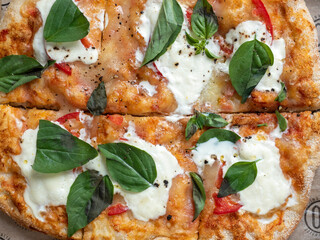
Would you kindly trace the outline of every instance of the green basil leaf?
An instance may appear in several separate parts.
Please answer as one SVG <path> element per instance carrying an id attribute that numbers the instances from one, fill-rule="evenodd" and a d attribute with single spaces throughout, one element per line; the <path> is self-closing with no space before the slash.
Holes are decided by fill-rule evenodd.
<path id="1" fill-rule="evenodd" d="M 205 190 L 203 184 L 202 178 L 198 174 L 194 172 L 190 172 L 191 180 L 192 178 L 193 190 L 193 200 L 195 207 L 195 209 L 193 221 L 197 218 L 203 209 L 205 205 L 206 195 Z"/>
<path id="2" fill-rule="evenodd" d="M 90 170 L 80 174 L 72 185 L 68 196 L 66 208 L 68 217 L 68 237 L 71 237 L 75 232 L 84 227 L 94 220 L 104 210 L 111 204 L 113 200 L 114 188 L 112 183 L 108 176 L 102 176 L 96 171 Z"/>
<path id="3" fill-rule="evenodd" d="M 255 39 L 254 40 L 243 43 L 236 52 L 231 60 L 229 68 L 229 72 L 232 84 L 237 92 L 242 98 L 242 103 L 244 103 L 250 95 L 253 90 L 258 84 L 266 72 L 269 66 L 273 66 L 274 59 L 273 54 L 270 48 L 265 44 Z"/>
<path id="4" fill-rule="evenodd" d="M 287 93 L 285 85 L 282 81 L 281 83 L 281 90 L 279 94 L 275 100 L 276 101 L 281 102 L 285 100 L 286 96 L 286 91 Z"/>
<path id="5" fill-rule="evenodd" d="M 111 178 L 114 180 L 125 190 L 133 192 L 140 192 L 148 188 L 152 185 L 155 180 L 157 176 L 157 172 L 155 163 L 152 157 L 146 152 L 140 149 L 130 145 L 123 143 L 107 143 L 109 144 L 99 145 L 99 149 L 106 158 L 107 167 Z"/>
<path id="6" fill-rule="evenodd" d="M 232 194 L 239 192 L 245 189 L 251 185 L 255 180 L 257 175 L 257 168 L 256 164 L 258 160 L 250 162 L 238 162 L 232 165 L 228 170 L 222 182 L 218 195 L 219 198 L 225 197 Z"/>
<path id="7" fill-rule="evenodd" d="M 229 141 L 235 143 L 242 138 L 237 134 L 231 131 L 223 129 L 210 129 L 208 130 L 202 134 L 197 143 L 198 146 L 201 142 L 202 143 L 209 141 L 212 138 L 216 138 L 220 141 Z"/>
<path id="8" fill-rule="evenodd" d="M 192 117 L 190 119 L 187 124 L 185 132 L 185 136 L 186 140 L 188 140 L 195 134 L 198 129 L 202 129 L 204 127 L 218 127 L 216 128 L 225 127 L 229 123 L 219 115 L 218 114 L 210 113 L 204 113 L 196 112 L 196 114 Z"/>
<path id="9" fill-rule="evenodd" d="M 39 62 L 32 58 L 24 55 L 10 55 L 0 59 L 0 92 L 8 93 L 18 87 L 35 79 L 40 78 L 42 73 L 47 67 L 51 66 L 53 61 L 49 61 L 46 66 L 43 67 Z"/>
<path id="10" fill-rule="evenodd" d="M 36 154 L 35 161 L 32 167 L 35 171 L 46 173 L 56 173 L 72 169 L 81 166 L 85 164 L 90 160 L 98 156 L 97 150 L 87 143 L 81 140 L 74 136 L 70 133 L 59 126 L 49 121 L 45 120 L 39 120 L 39 129 L 37 137 L 37 149 Z"/>
<path id="11" fill-rule="evenodd" d="M 262 123 L 264 124 L 259 124 L 256 126 L 261 127 L 267 126 L 266 127 L 269 125 L 266 123 Z"/>
<path id="12" fill-rule="evenodd" d="M 87 36 L 89 32 L 90 24 L 87 19 L 72 0 L 56 0 L 51 9 L 47 18 L 44 28 L 44 37 L 47 42 L 70 42 L 79 40 Z"/>
<path id="13" fill-rule="evenodd" d="M 199 37 L 204 39 L 208 39 L 212 37 L 214 33 L 216 33 L 218 29 L 218 21 L 217 17 L 214 12 L 212 7 L 208 2 L 207 0 L 198 0 L 193 10 L 193 13 L 191 17 L 191 24 L 193 32 Z"/>
<path id="14" fill-rule="evenodd" d="M 184 16 L 181 8 L 179 4 L 176 0 L 164 0 L 159 15 L 153 34 L 146 52 L 142 65 L 143 66 L 157 59 L 165 53 L 169 47 L 173 44 L 181 30 L 184 19 Z"/>
<path id="15" fill-rule="evenodd" d="M 287 121 L 276 109 L 276 116 L 278 120 L 279 127 L 282 133 L 283 132 L 287 129 Z"/>
<path id="16" fill-rule="evenodd" d="M 206 48 L 205 49 L 205 53 L 208 58 L 213 59 L 217 59 L 221 57 L 215 55 L 212 53 Z"/>
<path id="17" fill-rule="evenodd" d="M 195 45 L 199 44 L 200 41 L 199 40 L 194 38 L 189 34 L 186 32 L 186 39 L 188 43 L 192 46 L 197 46 Z"/>
<path id="18" fill-rule="evenodd" d="M 103 114 L 107 105 L 107 98 L 105 86 L 104 82 L 101 82 L 95 90 L 93 91 L 91 96 L 87 103 L 87 107 L 91 114 L 96 116 L 101 115 Z"/>

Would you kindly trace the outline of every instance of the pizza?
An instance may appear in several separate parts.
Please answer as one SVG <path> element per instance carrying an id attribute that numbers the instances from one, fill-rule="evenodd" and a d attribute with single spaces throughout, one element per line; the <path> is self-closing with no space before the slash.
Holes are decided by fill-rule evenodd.
<path id="1" fill-rule="evenodd" d="M 24 226 L 63 239 L 287 239 L 297 225 L 307 204 L 315 169 L 320 165 L 319 147 L 320 133 L 319 113 L 311 110 L 319 110 L 319 73 L 320 67 L 315 26 L 303 0 L 280 0 L 226 0 L 141 0 L 137 1 L 109 0 L 13 0 L 0 22 L 0 173 L 0 209 Z"/>

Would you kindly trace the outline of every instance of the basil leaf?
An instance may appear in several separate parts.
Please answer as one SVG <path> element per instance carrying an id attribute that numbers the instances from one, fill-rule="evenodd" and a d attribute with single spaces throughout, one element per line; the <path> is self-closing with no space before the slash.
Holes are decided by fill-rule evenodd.
<path id="1" fill-rule="evenodd" d="M 285 85 L 282 81 L 281 83 L 281 90 L 279 94 L 275 100 L 276 101 L 281 102 L 285 100 L 286 96 L 286 91 L 287 93 Z"/>
<path id="2" fill-rule="evenodd" d="M 157 172 L 155 163 L 152 157 L 146 152 L 133 146 L 123 143 L 107 143 L 109 144 L 99 145 L 99 149 L 106 158 L 106 160 L 108 171 L 112 179 L 114 180 L 125 190 L 133 192 L 140 192 L 148 188 L 152 185 L 155 180 L 157 176 Z"/>
<path id="3" fill-rule="evenodd" d="M 221 58 L 217 56 L 212 53 L 206 48 L 205 49 L 205 53 L 208 58 L 212 59 L 216 59 Z"/>
<path id="4" fill-rule="evenodd" d="M 32 167 L 34 170 L 43 173 L 56 173 L 72 169 L 81 166 L 85 164 L 90 160 L 98 156 L 97 150 L 87 143 L 81 140 L 74 136 L 70 133 L 59 126 L 49 121 L 45 120 L 39 120 L 39 129 L 37 137 L 37 149 L 36 154 L 35 161 Z"/>
<path id="5" fill-rule="evenodd" d="M 43 67 L 39 62 L 32 58 L 24 55 L 10 55 L 0 59 L 0 92 L 8 93 L 12 91 L 16 88 L 35 79 L 40 78 L 43 71 L 54 63 L 54 61 L 49 61 L 46 66 Z"/>
<path id="6" fill-rule="evenodd" d="M 157 59 L 166 52 L 168 48 L 173 44 L 181 30 L 184 19 L 184 16 L 181 8 L 179 4 L 176 0 L 164 0 L 159 15 L 153 34 L 146 52 L 142 65 L 143 66 Z"/>
<path id="7" fill-rule="evenodd" d="M 102 177 L 97 171 L 89 170 L 80 174 L 72 185 L 68 196 L 66 208 L 68 217 L 68 237 L 71 237 L 75 232 L 84 227 L 94 220 L 105 209 L 111 204 L 113 200 L 114 188 L 112 183 L 108 176 Z"/>
<path id="8" fill-rule="evenodd" d="M 259 124 L 256 126 L 261 127 L 267 126 L 266 127 L 269 125 L 266 123 L 262 123 L 264 124 Z"/>
<path id="9" fill-rule="evenodd" d="M 220 115 L 212 113 L 202 113 L 196 112 L 196 114 L 192 117 L 190 119 L 187 124 L 185 132 L 185 136 L 186 140 L 188 140 L 195 134 L 198 129 L 202 129 L 204 127 L 216 127 L 221 128 L 219 127 L 224 127 L 229 124 L 228 123 L 225 119 L 223 119 Z"/>
<path id="10" fill-rule="evenodd" d="M 218 198 L 226 197 L 227 196 L 241 191 L 248 187 L 255 181 L 257 174 L 257 169 L 256 164 L 258 160 L 250 162 L 238 162 L 232 165 L 228 170 L 222 182 L 220 189 L 219 188 Z"/>
<path id="11" fill-rule="evenodd" d="M 195 45 L 199 44 L 200 41 L 199 40 L 194 38 L 189 34 L 186 32 L 186 39 L 188 43 L 192 46 L 197 46 Z"/>
<path id="12" fill-rule="evenodd" d="M 89 32 L 90 24 L 87 19 L 72 0 L 56 0 L 51 9 L 47 18 L 44 28 L 44 37 L 47 42 L 70 42 L 79 40 L 87 36 Z"/>
<path id="13" fill-rule="evenodd" d="M 272 66 L 274 62 L 273 54 L 270 48 L 265 44 L 255 39 L 254 40 L 243 43 L 236 52 L 231 60 L 229 68 L 229 72 L 232 84 L 237 92 L 242 98 L 242 103 L 244 103 L 250 95 L 253 90 L 258 84 L 266 72 L 269 66 Z"/>
<path id="14" fill-rule="evenodd" d="M 276 116 L 278 121 L 279 127 L 282 133 L 283 132 L 287 129 L 287 122 L 285 118 L 276 110 Z"/>
<path id="15" fill-rule="evenodd" d="M 91 96 L 87 103 L 87 107 L 91 114 L 96 116 L 101 115 L 103 114 L 107 105 L 107 98 L 105 86 L 104 82 L 101 82 L 95 90 L 93 91 Z"/>
<path id="16" fill-rule="evenodd" d="M 198 146 L 201 142 L 202 143 L 209 141 L 212 138 L 216 138 L 220 141 L 229 141 L 235 143 L 239 140 L 241 139 L 241 137 L 235 133 L 231 131 L 223 129 L 210 129 L 208 130 L 202 134 L 197 143 Z"/>
<path id="17" fill-rule="evenodd" d="M 193 10 L 193 13 L 191 17 L 191 24 L 193 32 L 199 37 L 204 39 L 208 39 L 212 37 L 214 33 L 216 33 L 218 29 L 218 21 L 217 17 L 214 12 L 212 7 L 208 2 L 207 0 L 198 0 Z"/>
<path id="18" fill-rule="evenodd" d="M 193 190 L 193 200 L 195 207 L 195 209 L 193 221 L 197 218 L 203 209 L 205 205 L 206 195 L 205 190 L 203 184 L 202 178 L 198 174 L 194 172 L 190 172 L 191 180 L 192 178 Z"/>

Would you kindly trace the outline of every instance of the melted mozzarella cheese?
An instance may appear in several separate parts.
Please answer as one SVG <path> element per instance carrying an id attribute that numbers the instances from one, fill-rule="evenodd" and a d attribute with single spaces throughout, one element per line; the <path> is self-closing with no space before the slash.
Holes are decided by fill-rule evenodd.
<path id="1" fill-rule="evenodd" d="M 45 23 L 51 8 L 55 1 L 56 0 L 40 0 L 36 5 L 41 14 L 43 25 L 38 31 L 35 35 L 33 43 L 34 54 L 37 60 L 43 65 L 45 65 L 49 58 L 49 57 L 54 60 L 58 63 L 64 62 L 68 62 L 81 61 L 86 64 L 92 64 L 96 62 L 98 58 L 98 50 L 92 47 L 87 49 L 83 45 L 80 40 L 78 41 L 62 43 L 45 42 L 43 32 Z M 98 27 L 100 27 L 101 23 L 98 23 Z M 103 26 L 104 21 L 102 21 Z"/>
<path id="2" fill-rule="evenodd" d="M 273 91 L 279 93 L 281 90 L 280 76 L 281 76 L 286 55 L 285 42 L 283 38 L 276 40 L 272 41 L 272 36 L 267 30 L 265 24 L 259 21 L 246 21 L 239 24 L 236 29 L 232 29 L 227 33 L 226 38 L 226 43 L 234 45 L 233 54 L 234 54 L 240 46 L 244 43 L 248 41 L 254 40 L 255 37 L 269 46 L 272 51 L 274 55 L 274 64 L 268 68 L 265 74 L 255 89 L 259 91 Z M 226 61 L 225 64 L 220 64 L 218 70 L 228 73 L 230 71 L 228 70 L 230 61 Z"/>
<path id="3" fill-rule="evenodd" d="M 147 81 L 142 81 L 139 83 L 139 87 L 145 91 L 146 91 L 148 95 L 152 97 L 153 95 L 157 93 L 156 87 L 153 85 L 152 85 Z"/>
<path id="4" fill-rule="evenodd" d="M 193 160 L 196 164 L 198 168 L 200 174 L 201 174 L 206 164 L 211 166 L 216 160 L 224 161 L 224 159 L 230 159 L 237 155 L 238 150 L 237 146 L 233 143 L 229 141 L 220 141 L 216 138 L 213 138 L 208 141 L 200 144 L 199 145 L 199 146 L 191 152 Z"/>
<path id="5" fill-rule="evenodd" d="M 189 46 L 184 32 L 188 31 L 188 21 L 185 17 L 181 32 L 180 33 L 175 41 L 164 54 L 158 60 L 154 62 L 162 75 L 168 79 L 168 87 L 173 93 L 178 104 L 178 107 L 175 112 L 179 114 L 190 114 L 192 111 L 192 107 L 199 97 L 203 88 L 212 77 L 214 61 L 210 59 L 204 54 L 195 55 L 195 51 L 194 48 Z M 162 2 L 159 0 L 148 0 L 146 4 L 144 12 L 141 16 L 140 20 L 141 24 L 138 26 L 138 30 L 148 44 L 158 17 Z M 220 48 L 217 42 L 211 39 L 210 40 L 207 46 L 214 55 L 219 55 Z M 183 6 L 182 8 L 185 14 L 186 11 Z"/>
<path id="6" fill-rule="evenodd" d="M 139 220 L 146 221 L 152 219 L 156 219 L 166 213 L 167 202 L 169 197 L 169 192 L 172 185 L 172 179 L 178 175 L 183 173 L 183 171 L 179 165 L 177 160 L 165 147 L 158 145 L 154 145 L 143 140 L 136 134 L 134 125 L 130 123 L 127 133 L 123 137 L 129 139 L 125 143 L 132 145 L 145 151 L 151 155 L 155 162 L 157 171 L 157 177 L 155 181 L 159 186 L 152 186 L 145 190 L 139 193 L 133 193 L 122 190 L 116 183 L 115 186 L 115 192 L 121 194 L 124 198 L 129 208 L 132 212 L 135 218 Z"/>
<path id="7" fill-rule="evenodd" d="M 36 143 L 38 128 L 34 130 L 30 129 L 25 131 L 22 137 L 22 141 L 21 146 L 22 151 L 20 155 L 13 155 L 13 159 L 19 166 L 21 170 L 22 175 L 25 177 L 27 184 L 24 194 L 24 198 L 26 203 L 30 208 L 35 217 L 42 221 L 44 221 L 39 212 L 46 211 L 45 207 L 50 205 L 54 206 L 65 205 L 67 201 L 67 197 L 71 186 L 76 179 L 77 175 L 70 171 L 54 174 L 47 174 L 39 173 L 33 170 L 32 166 L 34 162 L 36 154 Z"/>
<path id="8" fill-rule="evenodd" d="M 266 137 L 257 135 L 239 144 L 239 158 L 226 158 L 226 165 L 224 168 L 224 175 L 231 165 L 239 161 L 252 161 L 260 159 L 257 163 L 257 176 L 253 184 L 239 192 L 240 201 L 243 206 L 242 209 L 256 214 L 263 215 L 267 213 L 274 208 L 281 206 L 291 194 L 291 184 L 284 176 L 280 166 L 280 156 L 279 149 L 276 147 L 274 142 Z"/>
<path id="9" fill-rule="evenodd" d="M 200 172 L 202 172 L 205 164 L 212 165 L 217 160 L 224 161 L 226 164 L 223 169 L 225 175 L 230 166 L 240 161 L 252 161 L 260 159 L 257 165 L 258 172 L 257 177 L 253 184 L 239 193 L 240 201 L 243 206 L 242 209 L 256 214 L 263 215 L 267 213 L 274 208 L 281 206 L 291 194 L 291 184 L 284 176 L 280 166 L 280 157 L 279 150 L 275 145 L 273 137 L 270 138 L 260 133 L 250 138 L 235 144 L 228 141 L 219 142 L 215 137 L 206 142 L 200 144 L 196 149 L 192 150 L 192 157 Z M 274 134 L 278 137 L 280 135 Z"/>

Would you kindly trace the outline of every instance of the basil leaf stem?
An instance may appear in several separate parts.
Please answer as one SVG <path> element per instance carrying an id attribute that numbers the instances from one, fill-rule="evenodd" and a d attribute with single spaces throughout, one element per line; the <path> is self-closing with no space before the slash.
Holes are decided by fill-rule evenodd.
<path id="1" fill-rule="evenodd" d="M 24 84 L 41 77 L 43 71 L 54 63 L 54 61 L 50 61 L 43 67 L 39 62 L 32 58 L 24 55 L 11 55 L 0 59 L 0 92 L 8 93 L 12 91 L 16 88 Z"/>
<path id="2" fill-rule="evenodd" d="M 203 129 L 203 127 L 218 127 L 216 128 L 225 127 L 229 123 L 219 115 L 218 114 L 210 113 L 204 113 L 196 112 L 196 114 L 192 117 L 190 119 L 187 124 L 185 132 L 185 136 L 186 140 L 188 140 L 195 134 L 198 129 Z"/>
<path id="3" fill-rule="evenodd" d="M 232 194 L 239 192 L 245 189 L 251 185 L 255 180 L 257 175 L 257 168 L 256 163 L 260 160 L 256 160 L 256 161 L 249 162 L 241 161 L 243 162 L 238 162 L 232 165 L 227 171 L 226 175 L 225 175 L 219 190 L 218 197 L 219 198 L 225 197 Z"/>
<path id="4" fill-rule="evenodd" d="M 49 121 L 45 120 L 39 120 L 39 129 L 37 137 L 37 149 L 36 154 L 35 161 L 32 167 L 35 171 L 43 173 L 56 173 L 72 169 L 86 164 L 89 160 L 93 159 L 98 156 L 97 150 L 87 143 L 81 140 L 74 136 L 66 130 L 55 124 Z"/>
<path id="5" fill-rule="evenodd" d="M 229 141 L 235 143 L 242 138 L 237 134 L 231 131 L 223 129 L 209 129 L 201 135 L 197 143 L 198 146 L 201 142 L 202 143 L 206 142 L 213 138 L 216 138 L 220 141 Z"/>
<path id="6" fill-rule="evenodd" d="M 89 170 L 80 174 L 72 185 L 68 196 L 66 208 L 68 217 L 68 237 L 71 237 L 75 232 L 84 227 L 94 220 L 105 209 L 111 204 L 113 200 L 114 188 L 112 183 L 108 176 L 101 176 L 97 171 Z"/>
<path id="7" fill-rule="evenodd" d="M 87 19 L 72 0 L 56 0 L 51 9 L 47 18 L 44 28 L 44 37 L 47 42 L 70 42 L 79 40 L 87 36 L 89 32 L 90 24 Z"/>
<path id="8" fill-rule="evenodd" d="M 106 164 L 111 178 L 115 181 L 125 190 L 132 192 L 140 192 L 148 188 L 152 185 L 155 180 L 157 176 L 157 172 L 155 163 L 152 157 L 146 152 L 140 149 L 125 143 L 110 143 L 106 144 L 97 146 L 101 152 L 106 158 Z"/>
<path id="9" fill-rule="evenodd" d="M 181 30 L 184 19 L 184 16 L 181 8 L 179 4 L 176 0 L 163 0 L 162 6 L 160 12 L 154 31 L 146 52 L 142 65 L 143 66 L 157 59 L 165 53 L 169 47 L 173 44 Z"/>
<path id="10" fill-rule="evenodd" d="M 242 103 L 246 102 L 247 99 L 250 95 L 253 90 L 258 84 L 267 71 L 268 67 L 273 65 L 274 61 L 274 57 L 272 52 L 270 48 L 265 44 L 255 39 L 254 40 L 243 43 L 235 53 L 231 60 L 229 68 L 229 72 L 231 80 L 233 86 L 237 92 L 242 98 Z"/>
<path id="11" fill-rule="evenodd" d="M 276 112 L 276 116 L 278 121 L 279 127 L 282 133 L 283 132 L 287 129 L 287 121 L 278 111 L 277 109 Z"/>
<path id="12" fill-rule="evenodd" d="M 282 81 L 281 83 L 281 90 L 279 94 L 275 100 L 276 101 L 281 102 L 285 100 L 287 94 L 285 93 L 287 93 L 285 85 Z"/>
<path id="13" fill-rule="evenodd" d="M 204 187 L 202 178 L 198 174 L 194 172 L 190 172 L 191 180 L 192 178 L 193 190 L 193 200 L 195 207 L 195 209 L 193 221 L 195 221 L 203 209 L 205 205 L 206 195 Z"/>
<path id="14" fill-rule="evenodd" d="M 101 82 L 98 86 L 92 93 L 87 103 L 87 107 L 91 114 L 96 116 L 101 115 L 103 114 L 107 105 L 107 98 L 105 86 L 104 82 Z"/>

